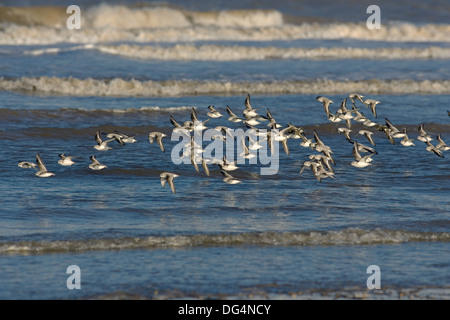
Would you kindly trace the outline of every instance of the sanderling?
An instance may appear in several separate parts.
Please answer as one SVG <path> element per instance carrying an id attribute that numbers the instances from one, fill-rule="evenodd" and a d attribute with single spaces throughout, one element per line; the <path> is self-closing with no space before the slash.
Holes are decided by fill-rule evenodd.
<path id="1" fill-rule="evenodd" d="M 203 157 L 202 160 L 202 166 L 204 171 L 207 176 L 210 176 L 210 173 L 209 168 L 207 162 Z"/>
<path id="2" fill-rule="evenodd" d="M 439 135 L 438 133 L 437 139 L 438 143 L 435 147 L 440 150 L 442 151 L 446 151 L 450 150 L 450 146 L 447 145 L 443 140 L 440 133 Z"/>
<path id="3" fill-rule="evenodd" d="M 424 142 L 426 142 L 425 143 L 433 140 L 429 134 L 424 130 L 424 125 L 422 124 L 418 127 L 419 137 L 418 135 L 417 140 Z"/>
<path id="4" fill-rule="evenodd" d="M 387 126 L 390 130 L 390 135 L 394 138 L 403 138 L 406 134 L 406 129 L 403 129 L 403 131 L 401 131 L 394 126 L 389 119 L 385 118 L 386 124 Z"/>
<path id="5" fill-rule="evenodd" d="M 328 120 L 332 122 L 337 123 L 342 121 L 344 120 L 340 117 L 341 115 L 341 114 L 338 109 L 338 111 L 337 111 L 334 115 L 330 113 L 329 117 L 328 115 Z"/>
<path id="6" fill-rule="evenodd" d="M 194 107 L 191 110 L 191 115 L 192 129 L 197 132 L 200 131 L 207 129 L 207 128 L 204 124 L 208 122 L 211 118 L 209 118 L 203 121 L 200 121 L 197 116 L 197 113 Z"/>
<path id="7" fill-rule="evenodd" d="M 353 118 L 353 114 L 351 114 L 355 111 L 353 109 L 351 110 L 347 109 L 346 106 L 347 98 L 345 98 L 342 102 L 339 109 L 338 109 L 336 114 L 340 119 L 345 120 L 348 128 L 351 129 L 351 121 Z"/>
<path id="8" fill-rule="evenodd" d="M 168 183 L 173 193 L 176 193 L 174 182 L 174 178 L 179 177 L 179 175 L 177 174 L 172 173 L 168 172 L 164 172 L 160 174 L 160 181 L 162 186 L 165 187 L 166 182 Z"/>
<path id="9" fill-rule="evenodd" d="M 325 145 L 321 139 L 319 137 L 315 129 L 313 131 L 314 135 L 314 139 L 316 143 L 315 146 L 315 150 L 324 154 L 328 157 L 329 157 L 331 162 L 334 164 L 335 164 L 335 162 L 331 154 L 333 153 L 333 152 L 329 146 Z"/>
<path id="10" fill-rule="evenodd" d="M 377 123 L 368 118 L 367 118 L 362 122 L 363 124 L 364 125 L 368 127 L 372 127 L 377 126 Z"/>
<path id="11" fill-rule="evenodd" d="M 361 130 L 357 133 L 360 135 L 364 135 L 369 142 L 374 146 L 376 145 L 372 137 L 373 133 L 373 132 L 366 130 Z"/>
<path id="12" fill-rule="evenodd" d="M 358 168 L 368 167 L 367 166 L 371 165 L 371 163 L 369 163 L 373 160 L 371 158 L 372 154 L 367 155 L 363 157 L 360 154 L 358 150 L 358 143 L 355 141 L 353 144 L 353 155 L 355 159 L 355 161 L 353 161 L 352 160 L 351 165 Z"/>
<path id="13" fill-rule="evenodd" d="M 250 94 L 247 94 L 247 96 L 244 103 L 245 107 L 244 111 L 243 112 L 244 116 L 248 119 L 249 118 L 253 118 L 258 117 L 258 114 L 256 113 L 256 109 L 253 109 L 250 102 Z"/>
<path id="14" fill-rule="evenodd" d="M 223 170 L 221 170 L 221 174 L 224 175 L 225 178 L 223 180 L 225 183 L 230 184 L 235 184 L 243 182 L 239 179 L 235 178 L 230 174 L 227 172 Z"/>
<path id="15" fill-rule="evenodd" d="M 233 131 L 231 128 L 224 126 L 218 126 L 214 128 L 215 130 L 220 132 L 222 138 L 219 138 L 225 142 L 228 137 L 234 140 L 235 138 L 234 133 L 233 135 Z M 215 137 L 214 135 L 213 138 Z"/>
<path id="16" fill-rule="evenodd" d="M 373 148 L 365 145 L 354 140 L 350 139 L 351 140 L 346 140 L 350 143 L 358 145 L 357 146 L 358 152 L 363 152 L 367 153 L 378 154 L 378 152 Z"/>
<path id="17" fill-rule="evenodd" d="M 37 166 L 37 164 L 32 162 L 26 161 L 19 161 L 18 163 L 18 167 L 25 168 L 36 168 Z"/>
<path id="18" fill-rule="evenodd" d="M 333 101 L 326 97 L 322 96 L 318 96 L 317 95 L 316 100 L 323 103 L 323 106 L 325 111 L 328 118 L 330 118 L 330 112 L 329 107 L 332 102 L 333 104 Z"/>
<path id="19" fill-rule="evenodd" d="M 267 125 L 273 129 L 277 129 L 282 127 L 282 125 L 276 122 L 276 121 L 273 117 L 269 109 L 267 108 L 266 118 L 270 121 L 269 122 Z"/>
<path id="20" fill-rule="evenodd" d="M 112 148 L 108 146 L 108 143 L 115 140 L 117 140 L 113 138 L 108 140 L 103 141 L 101 138 L 100 133 L 100 131 L 97 131 L 95 137 L 95 139 L 97 143 L 98 144 L 94 146 L 95 149 L 99 151 L 106 151 L 112 149 Z"/>
<path id="21" fill-rule="evenodd" d="M 187 134 L 187 131 L 189 131 L 189 127 L 183 126 L 178 122 L 176 121 L 172 115 L 170 115 L 170 120 L 173 126 L 173 132 L 179 132 L 177 133 Z"/>
<path id="22" fill-rule="evenodd" d="M 223 116 L 220 112 L 215 109 L 213 105 L 209 105 L 211 106 L 208 106 L 209 111 L 210 110 L 207 114 L 210 118 L 218 118 Z"/>
<path id="23" fill-rule="evenodd" d="M 245 159 L 251 159 L 257 156 L 252 152 L 249 151 L 249 149 L 246 144 L 246 140 L 245 137 L 242 137 L 241 140 L 241 146 L 243 151 L 239 154 L 239 156 Z"/>
<path id="24" fill-rule="evenodd" d="M 310 167 L 316 179 L 321 183 L 322 179 L 330 177 L 331 178 L 335 179 L 334 176 L 334 172 L 325 170 L 322 165 L 322 163 L 323 162 L 315 160 L 317 161 L 306 161 L 304 162 L 300 171 L 300 175 L 302 173 L 306 167 Z"/>
<path id="25" fill-rule="evenodd" d="M 46 177 L 54 176 L 55 174 L 51 172 L 48 171 L 43 162 L 38 152 L 36 155 L 36 161 L 39 168 L 39 169 L 36 173 L 35 172 L 36 176 L 45 178 Z"/>
<path id="26" fill-rule="evenodd" d="M 159 132 L 152 132 L 150 133 L 149 134 L 149 141 L 152 145 L 155 140 L 156 140 L 160 148 L 163 152 L 165 152 L 165 148 L 162 141 L 163 138 L 166 137 L 166 134 Z"/>
<path id="27" fill-rule="evenodd" d="M 243 121 L 244 123 L 245 124 L 249 126 L 255 126 L 259 124 L 260 124 L 260 123 L 257 118 L 253 117 L 245 117 L 247 118 Z"/>
<path id="28" fill-rule="evenodd" d="M 271 135 L 271 139 L 273 139 L 273 141 L 281 142 L 285 152 L 288 156 L 290 153 L 289 148 L 287 142 L 289 137 L 287 134 L 291 129 L 291 127 L 286 127 L 285 129 L 279 130 L 275 129 L 270 131 Z"/>
<path id="29" fill-rule="evenodd" d="M 395 145 L 395 141 L 392 135 L 391 134 L 391 129 L 386 125 L 376 124 L 376 128 L 380 131 L 383 131 L 386 136 L 392 145 Z"/>
<path id="30" fill-rule="evenodd" d="M 334 170 L 331 165 L 331 159 L 325 155 L 321 154 L 313 154 L 309 156 L 310 161 L 311 160 L 315 160 L 318 162 L 320 161 L 324 166 L 328 168 L 329 171 L 334 172 Z"/>
<path id="31" fill-rule="evenodd" d="M 230 121 L 234 123 L 241 122 L 245 120 L 243 119 L 238 117 L 231 109 L 228 105 L 226 106 L 227 112 L 230 116 L 228 119 Z"/>
<path id="32" fill-rule="evenodd" d="M 352 130 L 344 127 L 340 127 L 336 130 L 338 130 L 338 132 L 343 133 L 344 133 L 344 134 L 346 138 L 346 139 L 350 140 L 351 139 L 349 134 L 351 134 L 349 133 L 353 131 Z"/>
<path id="33" fill-rule="evenodd" d="M 365 103 L 367 107 L 369 107 L 375 117 L 377 117 L 376 106 L 376 105 L 380 103 L 381 102 L 373 99 L 366 99 L 364 103 Z"/>
<path id="34" fill-rule="evenodd" d="M 190 161 L 191 163 L 194 167 L 197 172 L 199 172 L 198 163 L 197 165 L 198 160 L 202 159 L 201 154 L 204 150 L 201 147 L 201 146 L 196 143 L 194 138 L 195 137 L 191 136 L 189 151 Z"/>
<path id="35" fill-rule="evenodd" d="M 102 164 L 96 159 L 95 155 L 92 155 L 90 158 L 90 159 L 92 162 L 89 166 L 90 169 L 95 170 L 101 170 L 107 168 L 107 166 L 103 164 Z"/>
<path id="36" fill-rule="evenodd" d="M 364 104 L 365 104 L 364 99 L 363 101 L 364 96 L 359 94 L 349 94 L 348 96 L 351 100 L 353 105 L 355 105 L 356 100 L 354 99 L 357 99 L 363 103 Z"/>
<path id="37" fill-rule="evenodd" d="M 405 129 L 402 131 L 396 128 L 388 118 L 385 118 L 386 126 L 387 127 L 383 127 L 383 129 L 391 144 L 395 144 L 395 142 L 394 138 L 403 138 L 406 134 L 406 129 Z"/>
<path id="38" fill-rule="evenodd" d="M 363 123 L 367 121 L 368 119 L 363 112 L 361 112 L 353 106 L 352 109 L 355 115 L 352 120 Z"/>
<path id="39" fill-rule="evenodd" d="M 132 135 L 132 136 L 122 133 L 117 130 L 114 130 L 114 133 L 111 133 L 107 134 L 107 138 L 115 138 L 119 143 L 122 142 L 121 144 L 130 143 L 128 144 L 136 143 L 137 141 L 135 138 L 136 135 Z"/>
<path id="40" fill-rule="evenodd" d="M 58 159 L 58 163 L 63 166 L 70 166 L 76 163 L 71 159 L 76 158 L 75 156 L 67 156 L 64 154 L 60 154 L 58 155 L 60 159 L 59 161 Z"/>
<path id="41" fill-rule="evenodd" d="M 301 139 L 304 132 L 303 128 L 295 126 L 290 123 L 288 125 L 288 134 L 289 132 L 288 138 L 293 139 Z"/>
<path id="42" fill-rule="evenodd" d="M 222 169 L 220 170 L 229 171 L 233 171 L 239 168 L 236 165 L 236 161 L 230 162 L 227 160 L 225 156 L 223 156 L 223 160 L 222 163 L 218 163 L 218 166 Z"/>
<path id="43" fill-rule="evenodd" d="M 264 147 L 260 144 L 262 140 L 263 139 L 259 140 L 252 140 L 254 139 L 250 136 L 247 136 L 249 143 L 248 149 L 251 150 L 258 150 Z"/>
<path id="44" fill-rule="evenodd" d="M 314 149 L 316 145 L 316 143 L 311 140 L 313 139 L 309 139 L 304 135 L 300 135 L 300 136 L 302 140 L 303 141 L 299 144 L 304 147 L 308 147 L 312 149 Z"/>
<path id="45" fill-rule="evenodd" d="M 427 144 L 426 150 L 430 152 L 432 152 L 438 156 L 442 158 L 444 158 L 444 155 L 443 155 L 441 150 L 437 149 L 437 147 L 432 145 L 429 141 L 424 142 Z"/>
<path id="46" fill-rule="evenodd" d="M 414 146 L 416 145 L 412 142 L 416 139 L 413 138 L 409 138 L 407 134 L 405 134 L 405 135 L 401 141 L 399 142 L 404 146 Z"/>

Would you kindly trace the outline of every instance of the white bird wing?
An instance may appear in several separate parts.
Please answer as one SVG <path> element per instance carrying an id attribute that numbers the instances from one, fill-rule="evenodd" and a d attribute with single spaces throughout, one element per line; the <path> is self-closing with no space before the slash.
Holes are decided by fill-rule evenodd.
<path id="1" fill-rule="evenodd" d="M 353 147 L 353 155 L 356 161 L 360 161 L 362 157 L 361 156 L 358 150 L 358 143 L 356 142 L 354 142 Z"/>
<path id="2" fill-rule="evenodd" d="M 399 132 L 399 131 L 391 122 L 388 118 L 385 118 L 386 123 L 387 127 L 391 130 L 391 135 L 392 135 Z"/>
<path id="3" fill-rule="evenodd" d="M 252 110 L 251 104 L 250 101 L 250 94 L 247 94 L 247 96 L 244 103 L 247 110 Z"/>
<path id="4" fill-rule="evenodd" d="M 36 161 L 39 168 L 39 171 L 43 171 L 41 172 L 47 171 L 47 169 L 44 164 L 38 152 L 36 155 Z"/>
<path id="5" fill-rule="evenodd" d="M 176 193 L 174 182 L 174 177 L 173 175 L 169 175 L 167 178 L 167 180 L 171 189 L 173 193 Z"/>
<path id="6" fill-rule="evenodd" d="M 232 117 L 237 118 L 237 115 L 233 112 L 229 106 L 226 107 L 228 114 Z"/>
<path id="7" fill-rule="evenodd" d="M 159 134 L 156 137 L 158 144 L 160 148 L 163 152 L 165 152 L 165 148 L 162 141 L 163 135 Z"/>
<path id="8" fill-rule="evenodd" d="M 209 176 L 210 176 L 210 174 L 208 166 L 205 160 L 206 159 L 202 159 L 202 166 L 204 170 L 206 175 Z"/>
<path id="9" fill-rule="evenodd" d="M 96 142 L 100 145 L 103 141 L 100 136 L 100 132 L 98 131 L 97 130 L 95 137 Z"/>

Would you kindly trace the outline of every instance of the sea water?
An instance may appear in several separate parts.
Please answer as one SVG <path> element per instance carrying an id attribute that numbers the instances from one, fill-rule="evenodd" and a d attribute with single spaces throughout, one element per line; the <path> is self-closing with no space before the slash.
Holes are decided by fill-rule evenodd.
<path id="1" fill-rule="evenodd" d="M 0 299 L 187 299 L 322 299 L 326 298 L 419 299 L 448 299 L 450 294 L 450 196 L 449 152 L 443 151 L 443 159 L 426 150 L 426 144 L 415 139 L 415 146 L 392 145 L 383 132 L 373 128 L 376 152 L 370 167 L 353 168 L 352 145 L 336 129 L 346 124 L 330 122 L 316 97 L 323 94 L 334 101 L 330 107 L 333 115 L 350 92 L 379 101 L 376 118 L 366 106 L 356 100 L 356 107 L 377 124 L 385 126 L 386 118 L 411 138 L 417 138 L 419 125 L 423 123 L 435 146 L 438 133 L 446 143 L 450 141 L 450 118 L 447 113 L 450 96 L 448 3 L 444 1 L 420 2 L 420 9 L 409 1 L 381 4 L 381 30 L 369 30 L 366 24 L 368 3 L 332 2 L 264 2 L 260 5 L 249 1 L 186 1 L 106 3 L 78 2 L 83 20 L 80 30 L 67 30 L 65 3 L 42 0 L 45 10 L 38 9 L 35 2 L 7 2 L 0 9 L 0 129 Z M 242 181 L 235 185 L 225 184 L 218 165 L 210 165 L 210 176 L 188 164 L 175 164 L 171 151 L 181 142 L 172 138 L 171 116 L 181 123 L 190 119 L 193 107 L 203 121 L 211 104 L 225 116 L 204 123 L 209 129 L 219 126 L 248 130 L 244 124 L 228 122 L 227 105 L 241 118 L 247 93 L 258 114 L 265 116 L 268 108 L 278 123 L 299 126 L 311 140 L 315 131 L 333 151 L 335 177 L 318 181 L 308 167 L 300 174 L 303 164 L 317 151 L 300 146 L 301 139 L 288 139 L 289 155 L 279 145 L 278 170 L 272 175 L 260 175 L 264 164 L 244 162 L 231 174 Z M 117 131 L 136 135 L 137 143 L 121 145 L 113 141 L 106 152 L 94 150 L 96 130 L 105 133 Z M 34 161 L 38 152 L 54 178 L 36 178 L 34 169 L 18 168 L 18 161 Z M 368 289 L 368 266 L 380 267 L 380 289 Z M 162 187 L 159 176 L 162 171 L 174 171 L 176 192 Z M 79 289 L 68 289 L 69 266 L 79 266 Z M 163 131 L 166 153 L 147 139 L 151 131 Z M 56 164 L 60 153 L 77 156 L 74 166 L 64 167 Z M 371 144 L 357 132 L 365 126 L 353 121 L 351 137 L 367 146 Z M 96 172 L 88 168 L 92 154 L 109 168 Z M 256 127 L 268 129 L 265 121 Z"/>

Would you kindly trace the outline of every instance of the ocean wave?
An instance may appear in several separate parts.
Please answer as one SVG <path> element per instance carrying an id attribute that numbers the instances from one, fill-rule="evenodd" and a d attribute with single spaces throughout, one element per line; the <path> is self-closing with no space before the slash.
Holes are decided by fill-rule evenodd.
<path id="1" fill-rule="evenodd" d="M 337 22 L 330 23 L 305 21 L 298 24 L 286 23 L 282 13 L 275 10 L 228 10 L 203 12 L 186 10 L 164 6 L 157 6 L 136 8 L 135 7 L 103 4 L 82 10 L 82 24 L 80 30 L 69 30 L 66 26 L 66 20 L 69 16 L 63 7 L 3 7 L 0 16 L 0 44 L 16 45 L 21 44 L 86 43 L 113 42 L 169 42 L 192 41 L 262 41 L 308 39 L 335 39 L 348 38 L 364 40 L 410 42 L 449 42 L 450 24 L 428 24 L 422 25 L 406 22 L 384 22 L 380 30 L 369 30 L 365 23 Z"/>
<path id="2" fill-rule="evenodd" d="M 450 25 L 442 25 L 432 24 L 420 26 L 405 22 L 388 24 L 376 33 L 368 29 L 364 23 L 306 23 L 299 25 L 287 25 L 251 28 L 225 27 L 192 26 L 183 28 L 177 27 L 146 29 L 129 29 L 92 28 L 84 27 L 80 30 L 71 30 L 64 28 L 53 28 L 45 26 L 25 26 L 5 24 L 0 28 L 0 45 L 46 45 L 60 43 L 81 43 L 134 42 L 138 43 L 155 42 L 182 42 L 205 41 L 269 41 L 315 39 L 340 39 L 347 38 L 361 40 L 397 42 L 446 42 L 450 41 L 448 34 L 450 34 Z"/>
<path id="3" fill-rule="evenodd" d="M 363 92 L 367 94 L 450 94 L 450 80 L 414 80 L 410 79 L 400 80 L 393 79 L 383 80 L 377 79 L 354 81 L 346 81 L 323 79 L 315 79 L 301 80 L 240 82 L 218 81 L 196 81 L 192 80 L 142 81 L 133 79 L 125 80 L 120 78 L 106 79 L 88 79 L 48 77 L 42 77 L 0 78 L 0 90 L 55 95 L 80 96 L 117 96 L 166 97 L 204 95 L 246 94 L 250 92 L 256 94 L 314 94 L 318 93 L 327 94 L 355 92 Z"/>
<path id="4" fill-rule="evenodd" d="M 67 252 L 78 252 L 102 250 L 122 250 L 145 249 L 176 248 L 220 246 L 305 246 L 362 245 L 385 244 L 396 244 L 408 242 L 424 242 L 435 241 L 446 242 L 450 241 L 450 232 L 418 232 L 402 230 L 388 230 L 384 229 L 364 230 L 357 228 L 349 228 L 344 230 L 324 232 L 320 231 L 300 232 L 274 232 L 270 231 L 262 232 L 206 234 L 163 236 L 107 238 L 76 240 L 34 241 L 4 242 L 0 244 L 0 254 L 43 254 Z"/>
<path id="5" fill-rule="evenodd" d="M 36 56 L 50 54 L 56 54 L 66 52 L 95 49 L 95 46 L 92 44 L 83 44 L 85 45 L 74 46 L 67 48 L 55 47 L 36 49 L 30 50 L 26 50 L 22 53 L 25 55 L 32 55 Z"/>
<path id="6" fill-rule="evenodd" d="M 276 10 L 264 10 L 258 9 L 209 11 L 203 12 L 186 10 L 164 5 L 135 7 L 137 6 L 111 5 L 103 3 L 98 5 L 87 7 L 80 6 L 83 27 L 96 29 L 109 28 L 124 30 L 176 27 L 183 28 L 196 25 L 212 27 L 239 27 L 246 28 L 283 25 L 283 14 Z M 66 27 L 66 21 L 70 14 L 66 13 L 66 7 L 58 6 L 34 6 L 32 7 L 3 7 L 0 16 L 0 21 L 29 26 L 44 26 L 58 28 Z"/>
<path id="7" fill-rule="evenodd" d="M 108 108 L 104 109 L 92 108 L 65 108 L 67 107 L 56 109 L 14 109 L 0 108 L 0 112 L 2 115 L 2 120 L 9 118 L 41 118 L 50 117 L 48 118 L 71 117 L 72 115 L 81 116 L 92 117 L 92 114 L 107 114 L 146 113 L 175 113 L 185 111 L 190 111 L 197 106 L 177 106 L 171 107 L 149 106 L 144 106 L 137 108 Z"/>
<path id="8" fill-rule="evenodd" d="M 99 51 L 103 53 L 131 58 L 165 60 L 197 60 L 228 61 L 251 60 L 284 59 L 313 59 L 317 60 L 334 59 L 428 59 L 450 59 L 450 48 L 445 48 L 433 46 L 425 48 L 349 48 L 341 47 L 327 48 L 323 47 L 319 48 L 291 48 L 269 47 L 228 46 L 224 45 L 197 45 L 179 44 L 170 47 L 164 46 L 141 46 L 135 45 L 124 44 L 116 46 L 101 45 L 94 47 L 88 47 Z M 49 48 L 45 50 L 41 49 L 27 52 L 35 55 L 49 52 L 53 53 L 58 48 Z"/>
<path id="9" fill-rule="evenodd" d="M 231 293 L 218 293 L 220 294 L 207 293 L 184 292 L 178 289 L 172 290 L 155 290 L 146 292 L 120 291 L 116 291 L 90 296 L 89 300 L 206 300 L 253 300 L 354 300 L 450 300 L 450 287 L 444 284 L 440 287 L 436 286 L 397 287 L 382 285 L 384 287 L 376 290 L 362 289 L 358 286 L 343 287 L 338 289 L 320 288 L 300 288 L 291 288 L 285 292 L 273 292 L 269 289 L 261 286 L 250 287 L 246 287 L 243 292 Z"/>
<path id="10" fill-rule="evenodd" d="M 178 289 L 174 290 L 159 290 L 149 291 L 145 293 L 129 291 L 116 291 L 90 296 L 89 300 L 203 300 L 207 299 L 212 300 L 273 300 L 372 300 L 450 300 L 450 287 L 445 285 L 438 287 L 428 286 L 406 287 L 398 288 L 383 285 L 383 288 L 375 290 L 362 289 L 359 287 L 344 287 L 337 290 L 333 289 L 314 288 L 298 290 L 292 288 L 287 292 L 272 292 L 266 288 L 260 286 L 252 287 L 246 287 L 244 292 L 233 293 L 203 294 L 192 292 L 184 292 Z"/>
<path id="11" fill-rule="evenodd" d="M 42 139 L 58 137 L 85 137 L 87 132 L 93 136 L 98 129 L 107 132 L 113 132 L 113 130 L 141 135 L 157 130 L 162 130 L 151 125 L 139 126 L 122 126 L 102 125 L 101 127 L 94 125 L 95 121 L 107 122 L 116 116 L 122 117 L 123 115 L 138 116 L 147 115 L 152 117 L 156 116 L 169 117 L 169 114 L 175 115 L 180 113 L 189 114 L 192 108 L 197 109 L 197 106 L 177 106 L 171 107 L 146 106 L 137 108 L 112 108 L 102 109 L 94 108 L 90 109 L 86 108 L 33 109 L 16 109 L 0 108 L 1 119 L 0 124 L 4 127 L 12 123 L 19 125 L 19 130 L 13 135 L 10 134 L 10 130 L 0 130 L 0 138 L 6 140 L 12 140 L 14 141 L 20 137 L 26 137 L 32 139 Z M 171 127 L 170 122 L 168 120 L 163 126 Z"/>
<path id="12" fill-rule="evenodd" d="M 153 7 L 132 8 L 125 6 L 114 6 L 102 4 L 89 9 L 86 15 L 88 27 L 101 28 L 132 29 L 147 28 L 178 27 L 182 28 L 197 25 L 213 27 L 240 27 L 244 28 L 255 27 L 275 26 L 283 24 L 283 16 L 279 11 L 273 10 L 260 10 L 256 9 L 246 10 L 228 10 L 201 12 L 182 10 L 165 6 Z"/>
<path id="13" fill-rule="evenodd" d="M 190 106 L 164 107 L 154 106 L 144 106 L 137 108 L 120 108 L 104 109 L 72 108 L 66 108 L 58 110 L 58 111 L 66 112 L 85 113 L 90 116 L 94 113 L 98 114 L 99 113 L 107 113 L 107 114 L 111 113 L 116 114 L 141 113 L 145 112 L 152 113 L 174 113 L 182 111 L 187 111 L 191 112 L 192 108 L 196 108 L 198 107 Z"/>

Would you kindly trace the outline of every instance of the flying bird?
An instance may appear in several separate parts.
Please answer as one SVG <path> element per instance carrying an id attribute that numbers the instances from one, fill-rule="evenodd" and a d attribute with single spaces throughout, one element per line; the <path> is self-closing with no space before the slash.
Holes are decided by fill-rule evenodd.
<path id="1" fill-rule="evenodd" d="M 179 177 L 179 175 L 177 174 L 172 173 L 168 172 L 164 172 L 160 174 L 160 181 L 162 186 L 165 187 L 166 182 L 168 183 L 173 193 L 176 193 L 174 182 L 174 178 Z"/>
<path id="2" fill-rule="evenodd" d="M 96 159 L 95 155 L 92 155 L 90 158 L 90 159 L 92 162 L 89 166 L 90 169 L 95 170 L 101 170 L 107 168 L 107 166 L 103 164 L 102 164 Z"/>
<path id="3" fill-rule="evenodd" d="M 112 149 L 112 148 L 108 146 L 108 143 L 115 140 L 118 141 L 114 138 L 104 141 L 101 139 L 100 132 L 101 131 L 97 131 L 95 137 L 95 139 L 97 143 L 98 144 L 94 146 L 95 149 L 99 151 L 106 151 Z"/>
<path id="4" fill-rule="evenodd" d="M 316 96 L 316 100 L 323 103 L 323 106 L 325 111 L 328 118 L 330 118 L 330 112 L 329 107 L 332 102 L 333 104 L 333 101 L 326 97 L 322 96 L 318 96 L 317 98 Z"/>
<path id="5" fill-rule="evenodd" d="M 165 152 L 165 148 L 162 141 L 163 138 L 166 137 L 166 134 L 159 132 L 152 132 L 150 133 L 149 134 L 149 141 L 152 145 L 155 140 L 156 140 L 160 148 L 163 152 Z"/>
<path id="6" fill-rule="evenodd" d="M 39 170 L 35 173 L 36 176 L 44 178 L 48 177 L 55 176 L 55 174 L 51 172 L 48 171 L 43 162 L 38 152 L 36 155 L 36 162 L 38 166 Z"/>
<path id="7" fill-rule="evenodd" d="M 71 159 L 76 158 L 75 156 L 67 156 L 64 154 L 60 154 L 58 155 L 60 159 L 59 161 L 58 159 L 58 163 L 63 166 L 70 166 L 76 163 Z"/>

